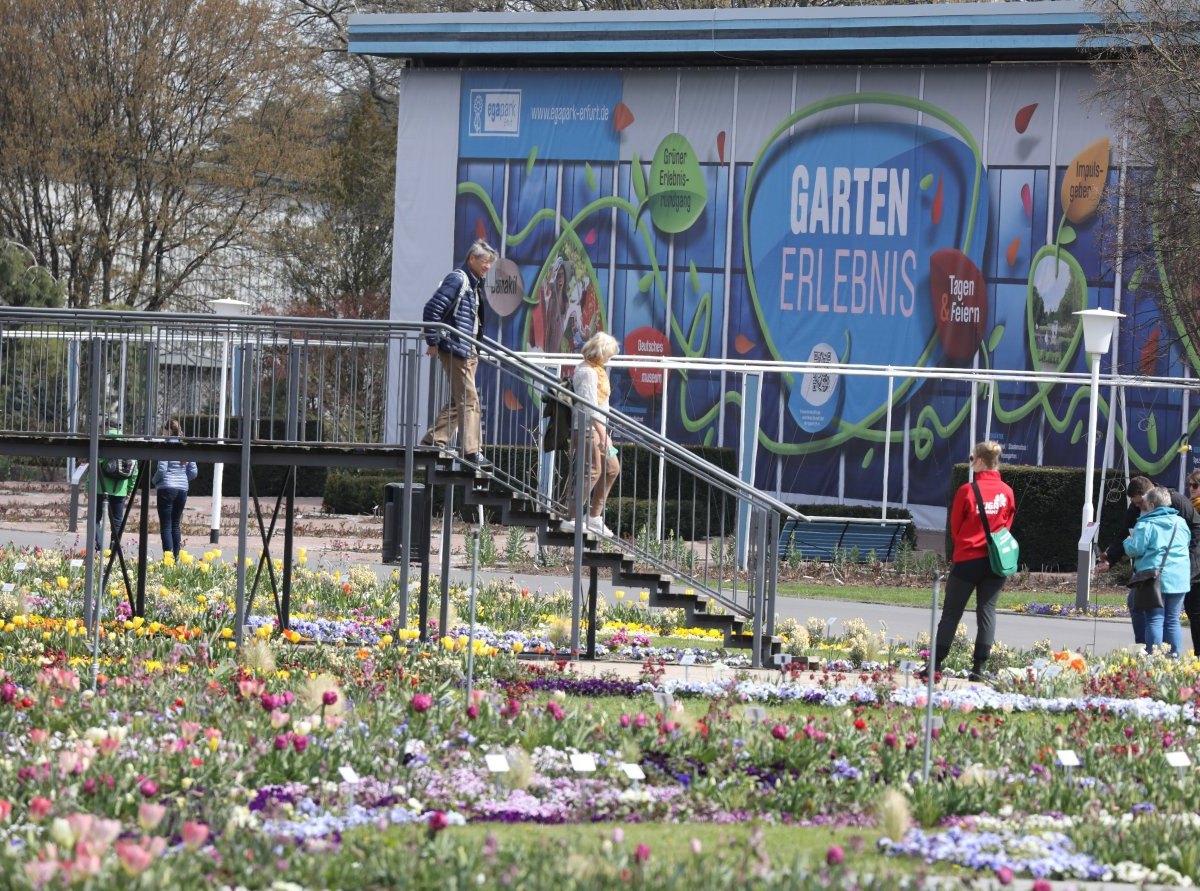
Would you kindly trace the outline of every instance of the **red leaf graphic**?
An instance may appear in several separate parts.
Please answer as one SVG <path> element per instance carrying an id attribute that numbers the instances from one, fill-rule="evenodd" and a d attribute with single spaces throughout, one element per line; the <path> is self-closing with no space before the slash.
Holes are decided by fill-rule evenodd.
<path id="1" fill-rule="evenodd" d="M 515 395 L 511 389 L 506 389 L 503 398 L 505 407 L 512 411 L 517 411 L 522 408 L 522 404 L 519 398 Z"/>
<path id="2" fill-rule="evenodd" d="M 756 344 L 744 335 L 739 333 L 735 339 L 735 350 L 739 355 L 743 355 L 749 352 L 755 348 Z"/>
<path id="3" fill-rule="evenodd" d="M 932 221 L 935 225 L 940 223 L 943 211 L 944 202 L 943 179 L 939 176 L 936 192 L 933 202 L 931 212 Z"/>
<path id="4" fill-rule="evenodd" d="M 628 127 L 634 122 L 635 118 L 631 110 L 623 103 L 619 103 L 614 107 L 613 118 L 613 122 L 614 130 L 619 133 Z"/>
<path id="5" fill-rule="evenodd" d="M 726 132 L 722 130 L 717 134 L 716 143 L 719 163 L 725 163 L 725 157 Z"/>
<path id="6" fill-rule="evenodd" d="M 1156 326 L 1150 333 L 1139 352 L 1139 373 L 1148 376 L 1154 375 L 1157 363 L 1160 334 L 1160 329 Z"/>
<path id="7" fill-rule="evenodd" d="M 477 239 L 487 239 L 487 233 L 484 222 L 482 218 L 477 218 L 475 229 Z"/>
<path id="8" fill-rule="evenodd" d="M 586 233 L 583 240 L 586 245 L 594 245 L 597 239 L 597 231 L 593 228 Z"/>
<path id="9" fill-rule="evenodd" d="M 1018 237 L 1012 240 L 1006 251 L 1006 257 L 1009 267 L 1014 267 L 1021 245 L 1022 239 Z"/>
<path id="10" fill-rule="evenodd" d="M 1022 108 L 1016 113 L 1014 124 L 1016 131 L 1020 134 L 1024 134 L 1030 123 L 1034 113 L 1038 107 L 1038 103 L 1033 103 Z"/>
<path id="11" fill-rule="evenodd" d="M 1027 183 L 1022 186 L 1021 193 L 1021 199 L 1023 207 L 1027 217 L 1032 217 L 1032 196 L 1030 187 L 1028 183 Z"/>

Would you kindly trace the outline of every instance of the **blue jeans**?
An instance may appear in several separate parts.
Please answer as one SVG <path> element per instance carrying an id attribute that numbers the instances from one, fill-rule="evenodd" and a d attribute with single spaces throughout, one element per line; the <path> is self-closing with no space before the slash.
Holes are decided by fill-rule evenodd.
<path id="1" fill-rule="evenodd" d="M 1148 653 L 1162 643 L 1167 643 L 1172 656 L 1178 658 L 1182 652 L 1182 636 L 1180 619 L 1185 593 L 1163 593 L 1164 608 L 1140 611 L 1140 615 L 1143 619 L 1145 632 L 1145 644 Z M 1137 626 L 1135 618 L 1135 636 Z"/>
<path id="2" fill-rule="evenodd" d="M 188 494 L 187 489 L 159 488 L 157 492 L 157 509 L 160 522 L 163 553 L 170 552 L 177 558 L 181 549 L 181 521 Z"/>

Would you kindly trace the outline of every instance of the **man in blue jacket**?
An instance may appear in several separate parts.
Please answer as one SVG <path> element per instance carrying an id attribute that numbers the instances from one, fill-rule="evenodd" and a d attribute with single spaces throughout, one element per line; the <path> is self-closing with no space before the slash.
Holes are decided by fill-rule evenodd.
<path id="1" fill-rule="evenodd" d="M 439 329 L 426 329 L 429 356 L 438 358 L 449 381 L 450 399 L 421 441 L 422 445 L 446 448 L 459 425 L 461 412 L 462 452 L 467 461 L 482 467 L 490 466 L 482 451 L 480 403 L 475 380 L 478 357 L 473 345 L 456 334 Z M 484 280 L 498 253 L 484 240 L 476 240 L 469 249 L 463 267 L 450 272 L 424 307 L 423 322 L 444 322 L 460 333 L 479 340 L 484 328 L 485 299 Z"/>

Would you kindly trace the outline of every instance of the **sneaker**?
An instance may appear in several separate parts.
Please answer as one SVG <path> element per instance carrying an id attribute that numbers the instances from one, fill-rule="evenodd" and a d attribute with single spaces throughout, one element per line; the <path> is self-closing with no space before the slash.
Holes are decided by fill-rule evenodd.
<path id="1" fill-rule="evenodd" d="M 419 442 L 419 447 L 436 449 L 445 451 L 447 448 L 447 444 L 437 442 L 427 433 Z"/>
<path id="2" fill-rule="evenodd" d="M 563 533 L 574 534 L 575 530 L 575 523 L 571 520 L 564 520 L 559 523 L 558 531 Z"/>
<path id="3" fill-rule="evenodd" d="M 603 523 L 603 515 L 590 517 L 587 523 L 587 529 L 596 534 L 605 536 L 610 538 L 614 537 L 613 531 Z"/>
<path id="4" fill-rule="evenodd" d="M 493 467 L 491 463 L 483 453 L 480 451 L 466 455 L 466 460 L 484 470 L 489 470 Z"/>

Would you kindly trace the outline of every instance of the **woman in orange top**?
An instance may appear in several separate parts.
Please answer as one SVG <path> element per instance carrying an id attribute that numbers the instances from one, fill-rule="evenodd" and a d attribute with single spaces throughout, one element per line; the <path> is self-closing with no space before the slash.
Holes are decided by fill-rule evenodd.
<path id="1" fill-rule="evenodd" d="M 973 484 L 969 482 L 960 487 L 954 499 L 949 519 L 953 544 L 953 567 L 947 581 L 943 609 L 937 632 L 934 665 L 939 671 L 949 651 L 959 622 L 972 593 L 976 594 L 977 631 L 970 680 L 981 680 L 995 636 L 995 608 L 1005 580 L 992 572 L 988 556 L 986 539 Z M 975 444 L 970 457 L 975 482 L 979 488 L 991 531 L 1010 529 L 1015 515 L 1015 500 L 1012 490 L 1001 478 L 999 471 L 1001 445 L 990 440 Z"/>

